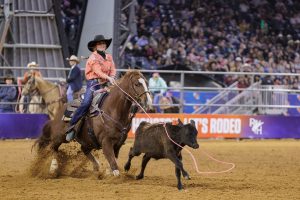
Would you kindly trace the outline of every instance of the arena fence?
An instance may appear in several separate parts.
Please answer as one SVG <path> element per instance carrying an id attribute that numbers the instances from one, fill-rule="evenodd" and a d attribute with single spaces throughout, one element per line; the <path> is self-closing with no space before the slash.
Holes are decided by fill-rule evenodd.
<path id="1" fill-rule="evenodd" d="M 162 77 L 166 74 L 176 74 L 180 75 L 180 79 L 176 87 L 168 87 L 168 90 L 178 94 L 176 98 L 180 99 L 178 104 L 172 103 L 168 106 L 175 106 L 179 107 L 180 113 L 184 113 L 186 107 L 195 108 L 190 113 L 199 114 L 203 113 L 214 114 L 281 114 L 286 114 L 287 109 L 296 109 L 300 108 L 300 103 L 296 105 L 291 105 L 288 101 L 288 94 L 295 94 L 299 93 L 300 89 L 291 89 L 287 86 L 272 86 L 274 85 L 267 86 L 260 83 L 254 83 L 248 88 L 237 88 L 237 82 L 228 87 L 184 87 L 184 83 L 187 75 L 190 74 L 215 75 L 249 76 L 252 77 L 259 74 L 262 78 L 267 75 L 278 77 L 288 76 L 292 77 L 299 76 L 298 74 L 290 73 L 268 73 L 246 72 L 219 72 L 197 71 L 190 71 L 158 70 Z M 196 92 L 200 93 L 207 92 L 214 92 L 217 94 L 212 98 L 206 100 L 206 102 L 196 102 L 198 101 L 190 102 L 186 101 L 185 96 L 187 92 Z M 58 68 L 36 68 L 42 71 L 44 70 L 60 70 L 65 71 L 70 69 L 61 68 L 57 67 Z M 27 69 L 26 67 L 1 67 L 1 69 L 10 69 L 14 70 Z M 58 78 L 46 77 L 45 79 L 53 81 L 59 81 L 64 80 L 64 77 Z M 154 72 L 158 72 L 151 70 L 141 70 L 141 72 L 149 76 Z M 163 104 L 156 103 L 152 106 L 159 108 Z M 125 72 L 129 69 L 119 69 L 118 72 Z"/>

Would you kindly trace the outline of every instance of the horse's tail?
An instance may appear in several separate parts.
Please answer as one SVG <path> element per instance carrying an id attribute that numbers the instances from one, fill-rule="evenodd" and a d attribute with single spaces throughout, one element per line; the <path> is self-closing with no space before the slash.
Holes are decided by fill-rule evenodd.
<path id="1" fill-rule="evenodd" d="M 34 143 L 31 149 L 31 152 L 33 148 L 37 145 L 38 145 L 38 151 L 45 149 L 49 144 L 51 140 L 51 128 L 50 123 L 51 125 L 51 120 L 49 121 L 43 126 L 42 133 L 39 137 Z"/>

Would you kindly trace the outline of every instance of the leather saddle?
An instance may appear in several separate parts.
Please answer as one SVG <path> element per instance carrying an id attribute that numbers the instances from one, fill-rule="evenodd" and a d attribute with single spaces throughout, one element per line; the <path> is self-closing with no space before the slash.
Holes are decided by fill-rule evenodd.
<path id="1" fill-rule="evenodd" d="M 110 91 L 105 88 L 101 88 L 101 89 L 95 91 L 93 95 L 93 99 L 91 105 L 87 114 L 87 116 L 91 118 L 96 116 L 98 115 L 100 111 L 99 109 L 103 104 L 104 101 L 108 95 Z M 82 91 L 78 96 L 78 98 L 67 104 L 67 107 L 62 118 L 63 121 L 68 122 L 69 122 L 77 109 L 80 105 L 83 100 L 83 95 L 85 91 Z"/>

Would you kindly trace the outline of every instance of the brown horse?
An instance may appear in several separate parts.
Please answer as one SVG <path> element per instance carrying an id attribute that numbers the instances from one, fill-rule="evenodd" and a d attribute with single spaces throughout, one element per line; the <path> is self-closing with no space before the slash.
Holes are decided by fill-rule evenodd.
<path id="1" fill-rule="evenodd" d="M 47 110 L 48 113 L 51 120 L 53 120 L 56 115 L 58 114 L 59 110 L 63 108 L 63 103 L 66 102 L 66 98 L 65 94 L 61 91 L 63 90 L 59 84 L 55 84 L 51 82 L 45 80 L 39 77 L 31 76 L 25 85 L 22 90 L 22 95 L 27 95 L 37 90 L 44 100 L 46 104 Z"/>
<path id="2" fill-rule="evenodd" d="M 102 149 L 107 160 L 114 175 L 118 177 L 119 173 L 118 166 L 116 160 L 120 149 L 127 137 L 127 133 L 130 128 L 132 117 L 131 111 L 134 100 L 140 103 L 144 106 L 148 105 L 152 103 L 148 90 L 144 76 L 138 71 L 129 71 L 118 81 L 117 81 L 115 86 L 111 86 L 109 94 L 99 109 L 101 111 L 99 115 L 89 119 L 85 116 L 78 122 L 76 138 L 77 142 L 81 144 L 81 149 L 87 157 L 93 164 L 94 171 L 99 171 L 99 163 L 91 153 L 91 150 L 96 149 Z M 67 143 L 65 133 L 68 124 L 62 120 L 64 109 L 61 109 L 59 113 L 54 120 L 50 120 L 43 128 L 43 134 L 37 139 L 36 143 L 39 150 L 43 149 L 49 145 L 54 157 L 51 164 L 49 172 L 54 174 L 58 171 L 57 155 L 59 147 L 63 143 Z M 93 134 L 91 136 L 91 126 Z"/>

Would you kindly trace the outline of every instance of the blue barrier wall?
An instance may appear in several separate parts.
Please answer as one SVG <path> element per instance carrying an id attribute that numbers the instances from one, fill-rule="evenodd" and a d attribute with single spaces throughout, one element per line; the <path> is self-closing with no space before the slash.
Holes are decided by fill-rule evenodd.
<path id="1" fill-rule="evenodd" d="M 43 126 L 48 119 L 48 115 L 44 114 L 26 114 L 8 113 L 3 114 L 5 113 L 1 114 L 0 115 L 0 138 L 4 139 L 8 139 L 29 138 L 37 138 L 41 133 Z"/>

